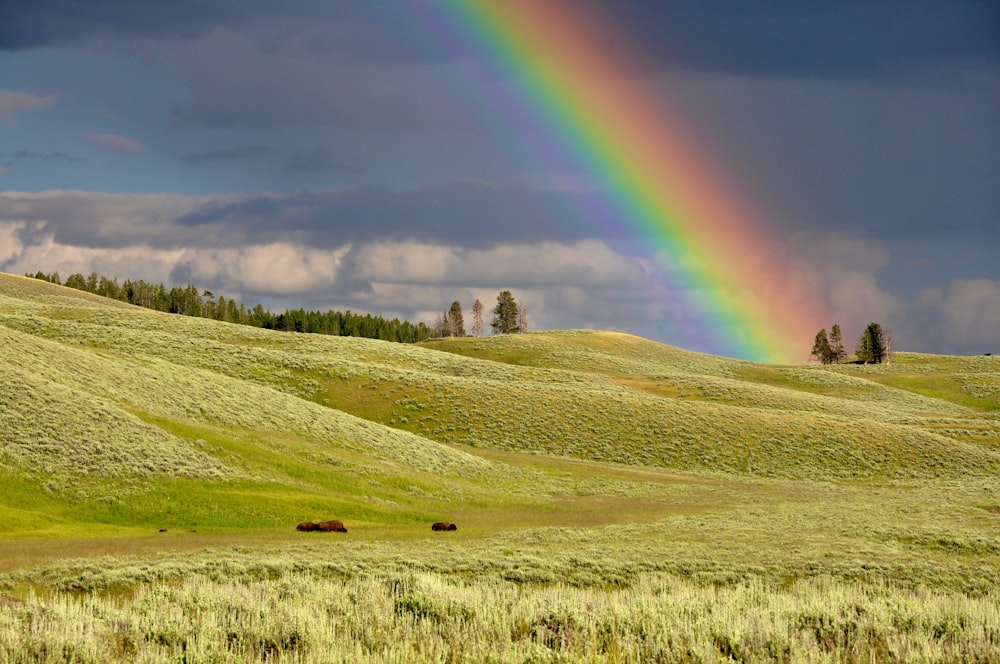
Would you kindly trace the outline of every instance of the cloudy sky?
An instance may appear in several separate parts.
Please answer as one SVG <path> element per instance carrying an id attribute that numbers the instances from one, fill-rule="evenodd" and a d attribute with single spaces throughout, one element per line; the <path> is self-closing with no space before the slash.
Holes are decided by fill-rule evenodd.
<path id="1" fill-rule="evenodd" d="M 196 286 L 268 308 L 349 309 L 430 322 L 455 299 L 468 311 L 477 296 L 490 308 L 503 288 L 526 304 L 532 329 L 595 328 L 620 330 L 698 350 L 726 353 L 728 348 L 679 305 L 684 285 L 643 238 L 600 218 L 609 187 L 523 126 L 532 100 L 517 99 L 518 75 L 472 38 L 460 40 L 443 1 L 332 2 L 81 0 L 1 0 L 0 5 L 0 271 L 81 272 Z M 820 327 L 840 322 L 850 349 L 865 323 L 876 320 L 892 328 L 897 349 L 960 355 L 1000 351 L 1000 6 L 990 1 L 652 2 L 540 0 L 601 26 L 593 45 L 621 61 L 615 71 L 710 165 L 716 181 L 749 208 L 770 253 L 789 257 L 783 279 L 806 287 Z M 726 297 L 768 298 L 750 273 Z M 812 338 L 790 355 L 805 362 Z"/>

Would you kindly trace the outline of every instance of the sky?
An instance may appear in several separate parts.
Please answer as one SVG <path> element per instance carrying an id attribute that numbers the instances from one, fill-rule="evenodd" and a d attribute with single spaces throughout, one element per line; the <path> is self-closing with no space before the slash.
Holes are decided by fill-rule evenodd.
<path id="1" fill-rule="evenodd" d="M 470 318 L 475 298 L 491 310 L 501 289 L 510 289 L 527 311 L 530 330 L 589 328 L 622 331 L 702 352 L 805 363 L 817 330 L 840 324 L 849 350 L 871 320 L 890 328 L 896 350 L 956 354 L 1000 353 L 1000 5 L 987 0 L 798 2 L 535 0 L 548 22 L 507 2 L 506 46 L 476 29 L 469 7 L 505 4 L 421 0 L 364 2 L 175 0 L 0 0 L 0 271 L 98 274 L 197 287 L 267 308 L 345 309 L 430 323 L 456 299 Z M 763 357 L 741 341 L 748 329 L 775 341 L 781 352 Z M 648 191 L 670 222 L 633 210 L 639 191 Z M 599 141 L 614 158 L 594 157 Z M 562 90 L 555 106 L 544 87 Z"/>

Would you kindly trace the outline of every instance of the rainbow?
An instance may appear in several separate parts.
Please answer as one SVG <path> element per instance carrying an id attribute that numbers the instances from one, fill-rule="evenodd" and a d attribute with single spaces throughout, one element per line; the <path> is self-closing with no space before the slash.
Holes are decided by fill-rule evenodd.
<path id="1" fill-rule="evenodd" d="M 820 323 L 806 289 L 800 284 L 780 243 L 770 241 L 750 213 L 727 193 L 731 191 L 683 139 L 683 132 L 624 75 L 624 65 L 601 48 L 602 38 L 594 17 L 587 16 L 584 3 L 537 0 L 444 0 L 438 5 L 442 18 L 504 75 L 516 80 L 520 104 L 606 193 L 605 222 L 637 233 L 648 250 L 666 264 L 673 287 L 683 292 L 686 309 L 717 354 L 772 363 L 802 363 Z"/>

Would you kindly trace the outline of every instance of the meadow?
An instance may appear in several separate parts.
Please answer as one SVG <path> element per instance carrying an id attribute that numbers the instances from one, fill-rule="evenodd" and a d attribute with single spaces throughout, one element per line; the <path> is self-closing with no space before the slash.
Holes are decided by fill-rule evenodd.
<path id="1" fill-rule="evenodd" d="M 270 331 L 144 310 L 40 281 L 0 273 L 0 661 L 1000 661 L 1000 358 L 896 354 L 891 365 L 771 366 L 707 356 L 617 333 L 581 331 L 433 340 L 416 345 Z M 343 519 L 347 534 L 297 533 L 297 521 Z M 460 524 L 454 533 L 431 533 L 438 519 Z"/>

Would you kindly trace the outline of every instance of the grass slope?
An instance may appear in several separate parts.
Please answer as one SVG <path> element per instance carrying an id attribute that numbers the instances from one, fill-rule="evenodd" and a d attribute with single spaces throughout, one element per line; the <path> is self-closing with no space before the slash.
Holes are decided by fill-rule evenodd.
<path id="1" fill-rule="evenodd" d="M 32 279 L 0 274 L 0 590 L 0 657 L 29 651 L 35 660 L 175 659 L 191 649 L 205 658 L 305 658 L 324 652 L 330 637 L 314 616 L 337 615 L 351 635 L 334 659 L 461 659 L 452 636 L 462 629 L 467 658 L 556 658 L 599 662 L 666 656 L 682 643 L 688 659 L 978 659 L 1000 658 L 1000 625 L 994 588 L 1000 585 L 1000 360 L 898 353 L 892 366 L 774 367 L 698 354 L 622 334 L 587 331 L 437 340 L 414 346 L 359 339 L 281 333 L 147 311 Z M 661 596 L 706 607 L 668 642 L 643 641 L 646 629 L 669 630 L 648 618 Z M 373 610 L 363 615 L 301 599 L 293 606 L 280 600 L 302 583 L 369 598 Z M 704 587 L 729 588 L 734 601 L 775 609 L 752 624 L 723 616 Z M 285 617 L 273 623 L 228 625 L 250 587 Z M 336 517 L 349 523 L 348 536 L 295 533 L 296 521 Z M 427 524 L 440 518 L 460 522 L 457 533 L 432 537 Z M 609 607 L 596 624 L 577 611 L 574 601 Z M 35 640 L 38 625 L 49 619 L 57 647 Z M 136 627 L 139 614 L 171 628 Z M 71 593 L 99 590 L 82 604 Z M 207 595 L 226 596 L 210 613 Z M 512 583 L 524 602 L 507 601 Z"/>
<path id="2" fill-rule="evenodd" d="M 420 347 L 349 338 L 286 334 L 143 310 L 31 279 L 0 276 L 0 427 L 4 432 L 0 457 L 8 471 L 40 485 L 47 493 L 114 506 L 123 496 L 150 492 L 151 482 L 217 487 L 243 486 L 296 495 L 312 492 L 358 519 L 349 503 L 372 497 L 370 517 L 381 521 L 379 506 L 425 505 L 497 485 L 516 495 L 509 468 L 469 452 L 481 447 L 691 472 L 815 479 L 997 476 L 1000 471 L 999 375 L 992 358 L 938 358 L 900 353 L 891 367 L 771 367 L 692 353 L 622 334 L 576 331 L 429 342 Z M 258 526 L 290 518 L 290 506 L 259 515 Z"/>

